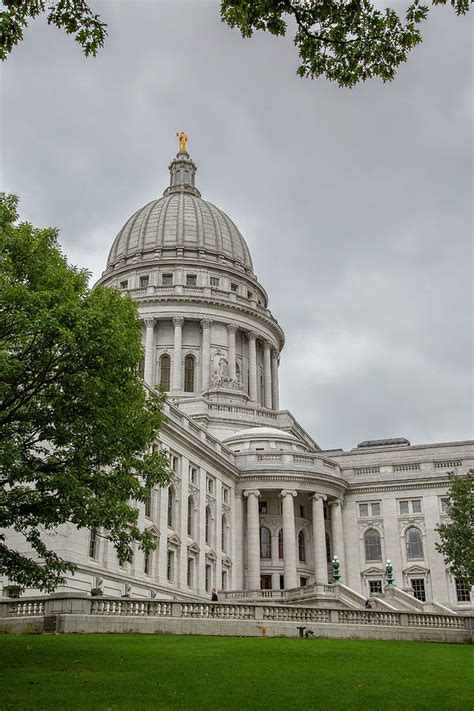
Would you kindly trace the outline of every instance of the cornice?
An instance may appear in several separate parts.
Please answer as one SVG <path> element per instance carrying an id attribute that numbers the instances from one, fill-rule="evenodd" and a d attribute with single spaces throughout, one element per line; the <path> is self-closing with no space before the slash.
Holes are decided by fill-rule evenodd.
<path id="1" fill-rule="evenodd" d="M 433 481 L 423 480 L 418 482 L 414 480 L 410 481 L 411 482 L 400 481 L 396 483 L 392 481 L 385 484 L 378 482 L 371 485 L 358 486 L 348 485 L 347 494 L 357 494 L 390 491 L 407 491 L 415 489 L 435 489 L 443 486 L 448 487 L 449 485 L 449 479 L 447 477 Z"/>

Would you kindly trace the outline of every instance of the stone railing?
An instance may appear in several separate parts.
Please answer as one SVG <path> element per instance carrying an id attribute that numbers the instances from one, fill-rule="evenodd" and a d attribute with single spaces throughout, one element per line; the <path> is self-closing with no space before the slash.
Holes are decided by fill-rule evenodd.
<path id="1" fill-rule="evenodd" d="M 45 598 L 40 599 L 11 600 L 7 602 L 2 601 L 1 608 L 1 617 L 12 616 L 35 616 L 44 615 L 45 609 Z"/>
<path id="2" fill-rule="evenodd" d="M 171 617 L 171 602 L 133 600 L 112 598 L 107 599 L 99 598 L 91 598 L 91 605 L 90 614 L 95 615 L 123 615 L 165 617 Z"/>
<path id="3" fill-rule="evenodd" d="M 287 591 L 274 589 L 268 590 L 263 590 L 260 589 L 256 590 L 223 591 L 221 590 L 219 594 L 223 600 L 287 600 Z"/>

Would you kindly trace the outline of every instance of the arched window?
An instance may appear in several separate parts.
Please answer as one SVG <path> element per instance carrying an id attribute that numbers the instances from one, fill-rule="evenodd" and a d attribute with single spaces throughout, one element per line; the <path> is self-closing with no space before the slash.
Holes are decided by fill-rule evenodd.
<path id="1" fill-rule="evenodd" d="M 185 392 L 194 392 L 195 370 L 195 358 L 191 355 L 187 355 L 185 358 L 185 366 L 184 389 Z"/>
<path id="2" fill-rule="evenodd" d="M 423 548 L 422 537 L 421 533 L 419 529 L 415 527 L 411 527 L 407 529 L 405 534 L 406 542 L 407 559 L 423 559 Z"/>
<path id="3" fill-rule="evenodd" d="M 237 381 L 241 382 L 241 368 L 239 363 L 237 361 L 235 365 L 236 371 L 236 377 Z"/>
<path id="4" fill-rule="evenodd" d="M 227 550 L 227 518 L 225 514 L 223 514 L 221 520 L 221 550 L 224 552 L 228 551 Z"/>
<path id="5" fill-rule="evenodd" d="M 365 552 L 365 556 L 366 562 L 381 561 L 382 557 L 381 541 L 379 533 L 375 530 L 371 529 L 365 533 L 364 538 Z"/>
<path id="6" fill-rule="evenodd" d="M 266 559 L 271 558 L 271 537 L 270 530 L 265 527 L 260 527 L 260 557 Z"/>
<path id="7" fill-rule="evenodd" d="M 167 519 L 167 524 L 169 528 L 174 528 L 175 500 L 175 494 L 174 489 L 171 485 L 168 489 L 168 496 Z"/>
<path id="8" fill-rule="evenodd" d="M 302 562 L 306 562 L 306 557 L 305 538 L 304 533 L 305 532 L 301 531 L 298 535 L 298 551 L 299 561 Z"/>
<path id="9" fill-rule="evenodd" d="M 195 510 L 194 498 L 191 496 L 188 497 L 187 520 L 187 532 L 189 536 L 193 536 L 194 532 L 194 508 Z"/>
<path id="10" fill-rule="evenodd" d="M 170 356 L 167 354 L 163 354 L 160 359 L 160 383 L 163 388 L 166 392 L 170 392 L 170 375 L 171 365 Z"/>
<path id="11" fill-rule="evenodd" d="M 326 545 L 326 556 L 327 562 L 331 562 L 331 547 L 330 538 L 328 533 L 327 532 L 325 537 Z"/>
<path id="12" fill-rule="evenodd" d="M 205 539 L 206 543 L 210 545 L 211 543 L 212 518 L 212 511 L 210 506 L 207 505 L 205 515 Z"/>
<path id="13" fill-rule="evenodd" d="M 278 533 L 278 551 L 279 559 L 283 559 L 284 555 L 283 538 L 283 529 L 280 529 Z"/>

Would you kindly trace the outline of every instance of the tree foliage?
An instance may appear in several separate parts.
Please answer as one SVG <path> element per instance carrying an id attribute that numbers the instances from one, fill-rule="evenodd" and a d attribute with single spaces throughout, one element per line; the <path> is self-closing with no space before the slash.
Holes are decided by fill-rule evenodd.
<path id="1" fill-rule="evenodd" d="M 69 522 L 80 528 L 99 529 L 114 544 L 121 560 L 131 560 L 133 541 L 146 551 L 154 547 L 150 534 L 139 529 L 136 502 L 145 502 L 150 486 L 167 483 L 169 475 L 166 455 L 151 449 L 162 421 L 162 396 L 145 392 L 138 370 L 142 358 L 141 325 L 133 301 L 111 288 L 88 289 L 88 273 L 68 265 L 59 248 L 55 229 L 37 229 L 27 223 L 17 223 L 17 197 L 0 194 L 0 529 L 13 529 L 35 552 L 34 558 L 9 545 L 7 534 L 0 535 L 0 571 L 20 586 L 52 590 L 66 572 L 75 568 L 48 548 L 48 538 L 59 525 Z"/>
<path id="2" fill-rule="evenodd" d="M 322 76 L 343 86 L 348 87 L 376 76 L 385 82 L 394 78 L 397 68 L 406 61 L 410 50 L 422 41 L 421 26 L 428 16 L 429 6 L 415 0 L 405 9 L 403 20 L 394 8 L 379 9 L 371 0 L 221 0 L 221 19 L 231 27 L 239 29 L 243 37 L 251 37 L 256 30 L 267 31 L 274 35 L 283 36 L 287 34 L 289 21 L 296 26 L 294 40 L 301 62 L 297 70 L 301 77 L 314 78 Z M 4 9 L 0 13 L 0 58 L 5 59 L 14 47 L 23 37 L 23 31 L 30 20 L 46 12 L 48 22 L 74 36 L 86 55 L 95 55 L 104 42 L 107 34 L 105 24 L 91 9 L 85 0 L 55 0 L 48 3 L 44 0 L 3 0 Z M 457 15 L 467 14 L 469 8 L 469 0 L 449 0 Z M 432 5 L 448 4 L 448 0 L 430 0 Z"/>
<path id="3" fill-rule="evenodd" d="M 447 513 L 450 520 L 438 526 L 436 530 L 439 534 L 441 542 L 436 544 L 436 548 L 443 555 L 452 575 L 458 580 L 469 586 L 474 586 L 474 470 L 470 470 L 466 476 L 460 476 L 451 471 L 450 476 L 450 482 L 449 497 Z"/>

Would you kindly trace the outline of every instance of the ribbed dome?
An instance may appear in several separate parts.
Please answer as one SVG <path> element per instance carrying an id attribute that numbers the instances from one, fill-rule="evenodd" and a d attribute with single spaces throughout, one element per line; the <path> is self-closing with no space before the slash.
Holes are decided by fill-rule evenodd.
<path id="1" fill-rule="evenodd" d="M 187 152 L 181 151 L 170 164 L 170 183 L 162 198 L 152 201 L 136 212 L 125 224 L 113 243 L 107 262 L 107 267 L 112 266 L 118 261 L 139 254 L 150 252 L 161 252 L 169 256 L 186 254 L 186 250 L 194 252 L 197 257 L 216 259 L 222 257 L 241 265 L 247 270 L 254 271 L 249 250 L 242 235 L 229 217 L 214 205 L 202 199 L 195 185 L 196 166 Z"/>
<path id="2" fill-rule="evenodd" d="M 211 203 L 185 190 L 171 193 L 146 205 L 140 209 L 126 222 L 113 243 L 107 262 L 107 266 L 113 265 L 119 260 L 140 253 L 179 248 L 200 251 L 213 256 L 224 256 L 233 261 L 238 261 L 253 272 L 253 266 L 249 250 L 237 227 L 225 213 Z"/>

